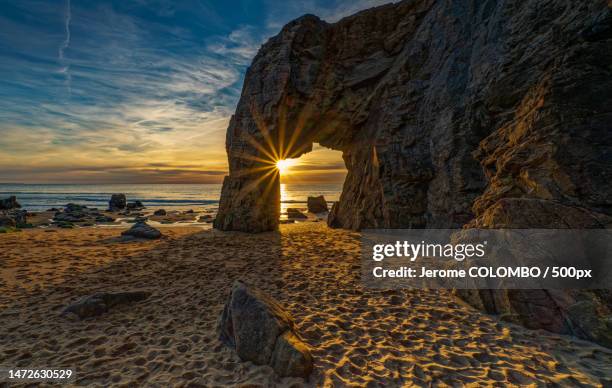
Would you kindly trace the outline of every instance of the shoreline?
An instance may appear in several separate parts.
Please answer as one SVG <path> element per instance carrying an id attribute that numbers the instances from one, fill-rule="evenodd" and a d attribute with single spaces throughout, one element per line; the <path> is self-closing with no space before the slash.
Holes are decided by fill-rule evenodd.
<path id="1" fill-rule="evenodd" d="M 10 335 L 0 338 L 0 356 L 9 364 L 17 366 L 76 366 L 75 384 L 244 385 L 300 386 L 389 384 L 426 385 L 435 382 L 473 384 L 511 384 L 610 385 L 612 350 L 570 337 L 508 324 L 465 305 L 444 290 L 376 290 L 364 288 L 360 280 L 359 233 L 329 228 L 322 222 L 305 222 L 280 226 L 280 231 L 255 234 L 171 226 L 163 228 L 164 238 L 153 241 L 121 241 L 118 228 L 81 227 L 48 233 L 43 229 L 30 229 L 0 237 L 0 250 L 4 253 L 0 299 L 0 328 Z M 216 322 L 234 280 L 238 278 L 272 295 L 294 318 L 298 331 L 313 352 L 314 370 L 308 381 L 297 378 L 278 378 L 269 367 L 242 361 L 217 339 Z M 118 307 L 96 319 L 75 320 L 59 316 L 64 307 L 78 299 L 96 292 L 145 290 L 153 293 L 146 301 Z"/>

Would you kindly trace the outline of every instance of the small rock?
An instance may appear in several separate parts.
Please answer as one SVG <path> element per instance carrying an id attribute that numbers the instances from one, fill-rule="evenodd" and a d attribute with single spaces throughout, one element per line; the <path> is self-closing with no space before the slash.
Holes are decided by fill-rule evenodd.
<path id="1" fill-rule="evenodd" d="M 79 212 L 83 212 L 87 210 L 87 206 L 83 205 L 80 205 L 72 203 L 68 203 L 64 208 L 64 212 L 72 213 Z"/>
<path id="2" fill-rule="evenodd" d="M 295 326 L 289 314 L 273 299 L 261 291 L 251 287 L 240 281 L 236 281 L 233 285 L 230 295 L 218 322 L 218 329 L 220 336 L 220 340 L 228 346 L 235 349 L 239 357 L 245 361 L 251 361 L 257 365 L 269 364 L 279 376 L 307 377 L 312 371 L 313 364 L 312 357 L 307 346 L 295 331 Z"/>
<path id="3" fill-rule="evenodd" d="M 208 221 L 213 219 L 212 215 L 206 214 L 207 215 L 203 215 L 198 218 L 198 222 L 203 222 Z"/>
<path id="4" fill-rule="evenodd" d="M 307 203 L 308 211 L 313 213 L 317 213 L 328 212 L 328 205 L 323 195 L 315 197 L 313 197 L 309 196 L 307 199 Z"/>
<path id="5" fill-rule="evenodd" d="M 162 235 L 160 231 L 150 226 L 144 221 L 140 222 L 137 222 L 129 229 L 121 233 L 124 236 L 130 236 L 139 238 L 152 239 L 159 239 Z"/>
<path id="6" fill-rule="evenodd" d="M 126 207 L 127 202 L 125 194 L 113 194 L 109 202 L 109 208 L 111 211 L 122 210 L 120 209 L 125 209 Z"/>
<path id="7" fill-rule="evenodd" d="M 190 209 L 184 212 L 187 214 L 191 214 L 194 213 L 194 210 L 192 209 Z"/>
<path id="8" fill-rule="evenodd" d="M 155 217 L 156 216 L 163 216 L 167 215 L 167 212 L 163 209 L 159 209 L 154 212 Z"/>
<path id="9" fill-rule="evenodd" d="M 150 292 L 140 291 L 136 291 L 134 292 L 104 293 L 95 294 L 84 298 L 68 306 L 62 313 L 62 315 L 71 313 L 82 319 L 101 315 L 107 312 L 112 308 L 118 305 L 145 300 L 150 296 Z"/>
<path id="10" fill-rule="evenodd" d="M 0 214 L 0 227 L 15 227 L 16 225 L 16 223 L 14 219 L 5 214 Z"/>
<path id="11" fill-rule="evenodd" d="M 299 210 L 294 208 L 288 208 L 287 210 L 287 214 L 288 218 L 293 219 L 307 219 L 308 217 Z"/>
<path id="12" fill-rule="evenodd" d="M 27 225 L 27 210 L 10 210 L 8 211 L 4 211 L 0 212 L 0 226 L 13 227 L 23 227 Z"/>
<path id="13" fill-rule="evenodd" d="M 126 208 L 129 210 L 139 210 L 144 209 L 144 206 L 141 201 L 137 200 L 136 201 L 128 203 L 127 202 Z"/>
<path id="14" fill-rule="evenodd" d="M 21 205 L 17 202 L 16 197 L 17 196 L 9 196 L 8 198 L 0 200 L 0 210 L 8 210 L 21 208 Z"/>

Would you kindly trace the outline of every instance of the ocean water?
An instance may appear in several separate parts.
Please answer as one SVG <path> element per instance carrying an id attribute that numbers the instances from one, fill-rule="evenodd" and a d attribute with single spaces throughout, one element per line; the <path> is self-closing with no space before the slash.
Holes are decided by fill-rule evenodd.
<path id="1" fill-rule="evenodd" d="M 24 209 L 31 211 L 41 211 L 54 207 L 61 207 L 69 203 L 74 203 L 102 209 L 106 209 L 110 198 L 113 193 L 124 193 L 129 201 L 140 200 L 147 208 L 152 209 L 162 208 L 172 210 L 183 210 L 192 209 L 197 211 L 217 208 L 221 189 L 221 184 L 83 184 L 79 185 L 65 184 L 0 184 L 0 198 L 5 198 L 14 194 Z M 281 184 L 281 212 L 288 207 L 306 208 L 306 198 L 311 195 L 324 195 L 327 200 L 333 202 L 337 201 L 341 192 L 342 184 Z"/>

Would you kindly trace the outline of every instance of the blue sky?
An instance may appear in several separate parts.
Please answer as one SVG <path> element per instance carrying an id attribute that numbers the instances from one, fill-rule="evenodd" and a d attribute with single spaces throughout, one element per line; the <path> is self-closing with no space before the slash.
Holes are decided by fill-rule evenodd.
<path id="1" fill-rule="evenodd" d="M 375 0 L 341 1 L 173 1 L 166 0 L 87 1 L 16 0 L 3 2 L 0 14 L 0 171 L 0 182 L 219 182 L 226 171 L 225 130 L 238 100 L 246 68 L 262 43 L 277 33 L 285 23 L 306 13 L 313 13 L 331 22 L 362 9 L 388 2 Z M 311 169 L 319 165 L 322 173 L 336 174 L 339 157 L 319 148 L 311 157 Z"/>

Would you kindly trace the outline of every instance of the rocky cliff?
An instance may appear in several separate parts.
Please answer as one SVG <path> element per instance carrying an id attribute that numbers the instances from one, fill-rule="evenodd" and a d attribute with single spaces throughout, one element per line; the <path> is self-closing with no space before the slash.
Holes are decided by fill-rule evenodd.
<path id="1" fill-rule="evenodd" d="M 612 1 L 507 0 L 461 1 L 412 0 L 370 9 L 330 24 L 308 14 L 286 25 L 279 34 L 262 46 L 247 73 L 241 98 L 226 134 L 230 173 L 225 179 L 215 228 L 256 232 L 273 229 L 278 225 L 279 205 L 278 175 L 273 165 L 277 159 L 297 157 L 311 150 L 313 142 L 341 151 L 348 171 L 340 201 L 334 205 L 328 221 L 330 226 L 348 228 L 563 227 L 578 228 L 611 226 L 612 209 Z M 612 340 L 611 296 L 608 292 L 488 291 L 461 292 L 472 305 L 535 327 L 582 336 L 611 346 Z"/>

